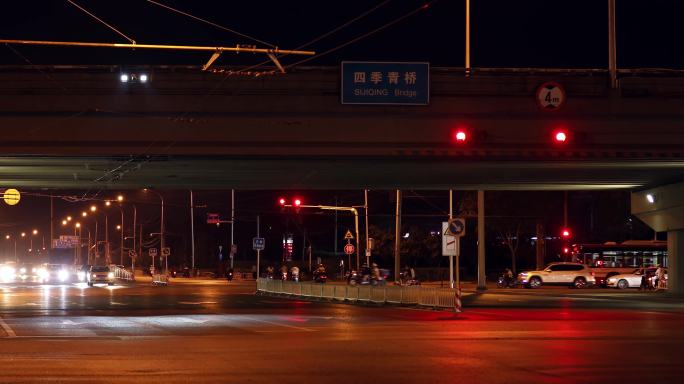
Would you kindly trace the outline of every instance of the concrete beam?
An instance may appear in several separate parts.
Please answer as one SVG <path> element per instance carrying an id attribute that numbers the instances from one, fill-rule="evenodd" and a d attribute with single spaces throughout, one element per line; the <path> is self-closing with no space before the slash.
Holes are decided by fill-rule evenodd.
<path id="1" fill-rule="evenodd" d="M 631 212 L 650 227 L 659 232 L 684 230 L 684 182 L 673 184 L 656 187 L 631 193 Z"/>

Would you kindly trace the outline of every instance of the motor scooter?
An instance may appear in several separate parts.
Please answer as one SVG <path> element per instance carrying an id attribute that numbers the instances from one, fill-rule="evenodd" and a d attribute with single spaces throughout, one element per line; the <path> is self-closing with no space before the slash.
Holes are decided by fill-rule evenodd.
<path id="1" fill-rule="evenodd" d="M 317 283 L 326 283 L 327 279 L 327 274 L 324 272 L 316 272 L 318 273 L 314 273 L 314 282 Z"/>
<path id="2" fill-rule="evenodd" d="M 497 283 L 497 287 L 500 288 L 515 288 L 517 284 L 515 278 L 507 278 L 505 274 L 501 274 L 498 279 Z"/>

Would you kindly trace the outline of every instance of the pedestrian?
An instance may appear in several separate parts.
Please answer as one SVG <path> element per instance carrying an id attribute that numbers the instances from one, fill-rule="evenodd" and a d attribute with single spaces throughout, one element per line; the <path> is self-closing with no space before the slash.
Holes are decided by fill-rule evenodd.
<path id="1" fill-rule="evenodd" d="M 654 281 L 655 289 L 657 290 L 666 288 L 665 283 L 665 272 L 664 267 L 663 269 L 661 265 L 656 269 L 655 274 L 655 283 Z"/>
<path id="2" fill-rule="evenodd" d="M 648 286 L 648 284 L 646 270 L 647 269 L 643 268 L 639 271 L 641 275 L 641 280 L 639 289 L 640 291 L 644 291 L 647 290 Z"/>

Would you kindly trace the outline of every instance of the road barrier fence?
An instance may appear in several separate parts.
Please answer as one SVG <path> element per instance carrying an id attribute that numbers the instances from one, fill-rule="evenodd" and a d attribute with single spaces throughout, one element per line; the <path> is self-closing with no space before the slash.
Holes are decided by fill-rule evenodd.
<path id="1" fill-rule="evenodd" d="M 117 265 L 111 265 L 110 268 L 110 272 L 111 270 L 114 274 L 115 278 L 120 280 L 133 281 L 135 280 L 134 274 L 130 271 Z"/>
<path id="2" fill-rule="evenodd" d="M 316 298 L 333 301 L 368 302 L 382 304 L 415 305 L 427 307 L 452 309 L 457 311 L 461 310 L 459 294 L 456 289 L 415 286 L 381 285 L 376 286 L 366 285 L 355 286 L 334 284 L 325 284 L 310 282 L 302 282 L 286 281 L 263 278 L 258 278 L 257 283 L 257 291 L 261 293 L 279 294 L 293 297 Z"/>

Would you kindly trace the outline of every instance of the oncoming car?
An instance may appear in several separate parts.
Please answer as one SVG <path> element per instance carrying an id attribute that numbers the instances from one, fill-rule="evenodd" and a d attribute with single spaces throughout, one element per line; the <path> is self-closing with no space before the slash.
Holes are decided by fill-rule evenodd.
<path id="1" fill-rule="evenodd" d="M 91 266 L 87 274 L 86 279 L 88 286 L 92 286 L 99 283 L 106 284 L 110 285 L 110 286 L 114 284 L 114 273 L 109 270 L 111 269 L 107 266 Z"/>
<path id="2" fill-rule="evenodd" d="M 595 277 L 593 272 L 589 268 L 584 265 L 579 263 L 559 262 L 552 263 L 542 270 L 536 271 L 528 271 L 520 273 L 517 278 L 519 283 L 527 288 L 537 288 L 543 285 L 563 285 L 578 288 L 583 288 L 595 284 Z"/>

